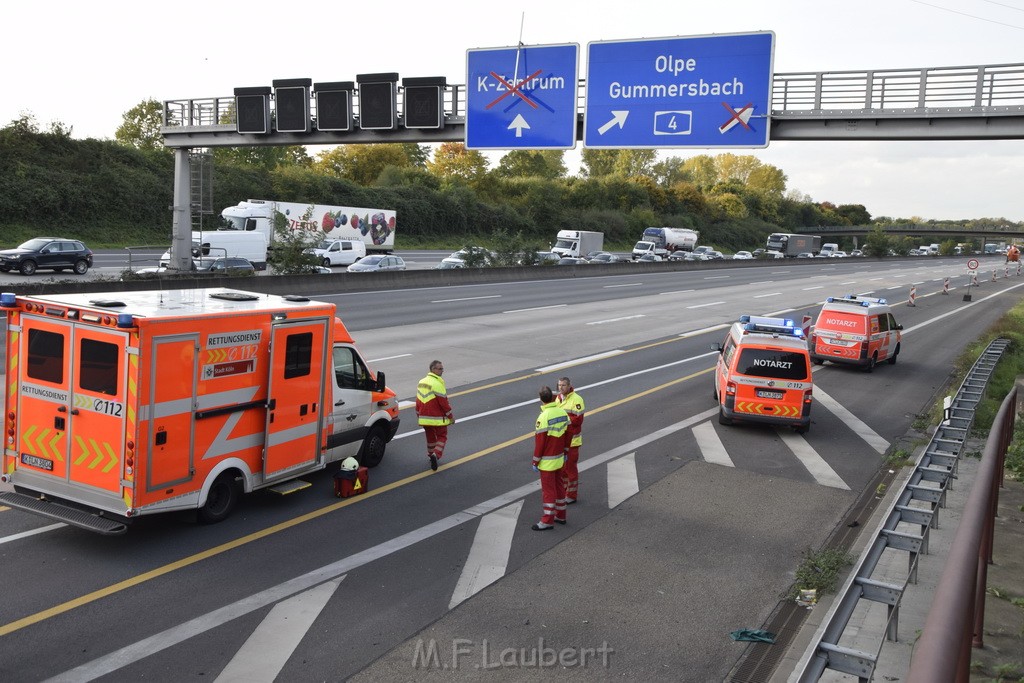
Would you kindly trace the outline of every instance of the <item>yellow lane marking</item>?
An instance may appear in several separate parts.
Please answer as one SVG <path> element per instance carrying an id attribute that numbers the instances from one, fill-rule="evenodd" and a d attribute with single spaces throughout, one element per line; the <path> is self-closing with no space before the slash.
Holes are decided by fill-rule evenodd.
<path id="1" fill-rule="evenodd" d="M 138 575 L 12 622 L 0 626 L 0 637 L 99 600 L 181 569 L 323 516 L 348 506 L 436 474 L 426 470 L 419 473 L 369 491 L 357 497 L 349 498 L 303 515 L 250 534 Z M 715 368 L 707 368 L 589 411 L 593 415 L 636 400 L 712 371 Z M 534 437 L 533 431 L 469 455 L 439 467 L 439 471 L 453 468 L 497 451 L 523 442 Z"/>

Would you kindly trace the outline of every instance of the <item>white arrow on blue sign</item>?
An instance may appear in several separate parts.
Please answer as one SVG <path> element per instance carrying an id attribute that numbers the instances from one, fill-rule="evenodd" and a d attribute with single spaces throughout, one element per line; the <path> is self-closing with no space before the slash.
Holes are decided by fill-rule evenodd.
<path id="1" fill-rule="evenodd" d="M 565 44 L 467 50 L 467 96 L 465 142 L 467 149 L 570 149 L 575 147 L 577 128 L 577 91 L 579 44 Z"/>
<path id="2" fill-rule="evenodd" d="M 597 148 L 764 147 L 768 145 L 774 46 L 774 32 L 751 33 L 589 43 L 584 112 L 584 146 Z"/>

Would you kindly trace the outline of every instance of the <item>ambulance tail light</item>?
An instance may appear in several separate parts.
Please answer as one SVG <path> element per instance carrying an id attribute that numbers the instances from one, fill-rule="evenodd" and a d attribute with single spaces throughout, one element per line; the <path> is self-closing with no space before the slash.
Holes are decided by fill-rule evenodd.
<path id="1" fill-rule="evenodd" d="M 727 395 L 735 396 L 736 392 L 736 384 L 732 382 L 727 382 L 726 391 Z"/>
<path id="2" fill-rule="evenodd" d="M 807 405 L 811 404 L 812 400 L 812 395 L 813 389 L 807 389 L 804 391 L 803 404 Z"/>
<path id="3" fill-rule="evenodd" d="M 16 294 L 11 292 L 4 292 L 0 294 L 0 307 L 7 308 L 13 308 L 17 306 L 16 298 Z"/>

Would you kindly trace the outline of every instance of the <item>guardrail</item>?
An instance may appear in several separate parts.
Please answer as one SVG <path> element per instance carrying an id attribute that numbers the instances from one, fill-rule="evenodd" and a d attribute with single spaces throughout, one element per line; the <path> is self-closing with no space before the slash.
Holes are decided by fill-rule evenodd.
<path id="1" fill-rule="evenodd" d="M 772 75 L 772 116 L 797 118 L 834 117 L 838 114 L 870 112 L 873 117 L 919 116 L 924 112 L 930 116 L 999 115 L 1018 115 L 1024 112 L 1024 64 L 989 65 L 850 71 L 782 73 Z M 223 127 L 233 131 L 235 123 L 235 102 L 233 96 L 164 100 L 163 123 L 164 127 Z M 464 123 L 466 108 L 466 84 L 451 84 L 443 90 L 445 119 L 448 124 L 457 125 Z M 579 112 L 583 111 L 586 99 L 585 80 L 580 78 L 578 85 Z M 358 118 L 359 98 L 357 88 L 352 97 L 352 114 Z M 404 89 L 399 85 L 396 109 L 403 112 Z M 310 111 L 315 117 L 315 97 Z"/>
<path id="2" fill-rule="evenodd" d="M 954 397 L 945 417 L 919 459 L 912 474 L 892 505 L 875 537 L 862 554 L 855 569 L 838 593 L 833 609 L 812 645 L 813 653 L 798 676 L 801 683 L 818 681 L 827 669 L 852 676 L 864 682 L 871 679 L 884 640 L 897 641 L 900 602 L 908 584 L 917 582 L 918 562 L 921 553 L 928 553 L 929 530 L 938 526 L 940 508 L 945 507 L 946 494 L 957 477 L 958 465 L 976 410 L 998 361 L 1010 342 L 1004 338 L 992 341 L 972 367 Z M 862 599 L 887 605 L 884 634 L 873 653 L 840 645 L 845 629 Z M 907 574 L 898 580 L 872 578 L 882 556 L 887 549 L 908 552 Z M 957 599 L 969 598 L 973 609 L 974 582 L 968 587 L 957 582 L 945 597 L 952 602 L 954 591 L 964 591 Z M 949 680 L 950 666 L 930 670 L 944 675 L 925 676 L 917 681 Z M 990 437 L 989 445 L 997 441 L 1004 454 L 1008 439 Z M 958 611 L 956 618 L 967 624 L 972 623 L 966 611 Z M 948 622 L 937 627 L 957 628 L 962 625 Z M 920 646 L 918 642 L 913 661 L 918 662 Z M 958 541 L 964 528 L 963 520 L 957 535 Z M 940 649 L 949 645 L 944 641 L 934 647 Z M 1008 395 L 1000 414 L 1011 400 Z M 1004 425 L 997 417 L 996 429 Z M 1010 393 L 1015 403 L 1017 393 Z"/>
<path id="3" fill-rule="evenodd" d="M 921 637 L 916 644 L 908 673 L 908 683 L 925 683 L 945 679 L 966 681 L 970 678 L 971 647 L 982 648 L 988 564 L 993 562 L 994 521 L 1004 469 L 1005 456 L 1013 436 L 1017 398 L 1016 386 L 1004 399 L 998 412 L 984 450 L 974 486 L 965 504 L 963 514 L 929 611 Z"/>

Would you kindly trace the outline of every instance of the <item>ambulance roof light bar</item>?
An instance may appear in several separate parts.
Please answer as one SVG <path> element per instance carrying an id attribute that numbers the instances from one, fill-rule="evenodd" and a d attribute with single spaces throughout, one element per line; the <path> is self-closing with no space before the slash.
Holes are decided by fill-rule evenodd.
<path id="1" fill-rule="evenodd" d="M 17 304 L 16 299 L 16 294 L 11 292 L 4 292 L 0 294 L 0 307 L 9 308 L 16 307 Z"/>
<path id="2" fill-rule="evenodd" d="M 872 304 L 880 304 L 885 305 L 889 302 L 883 298 L 860 296 L 853 294 L 849 294 L 843 297 L 828 297 L 826 300 L 827 303 L 841 303 L 857 305 L 868 307 Z"/>
<path id="3" fill-rule="evenodd" d="M 744 333 L 755 332 L 769 334 L 776 336 L 784 335 L 799 338 L 803 338 L 803 332 L 801 328 L 796 327 L 793 319 L 788 319 L 758 316 L 743 315 L 738 320 L 743 326 Z"/>

